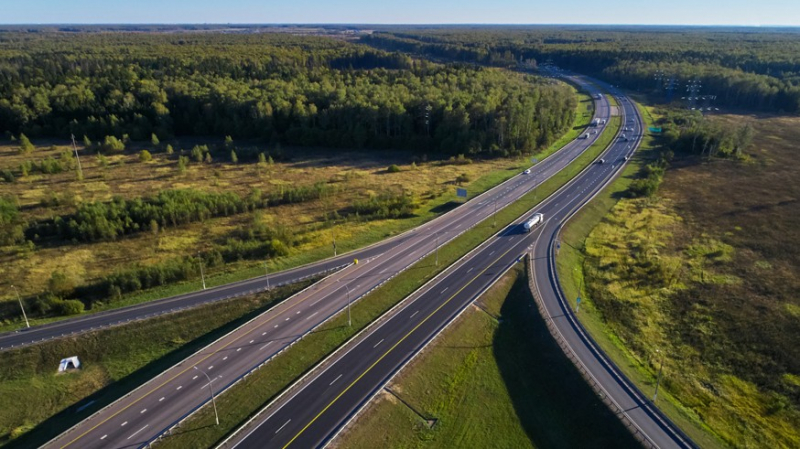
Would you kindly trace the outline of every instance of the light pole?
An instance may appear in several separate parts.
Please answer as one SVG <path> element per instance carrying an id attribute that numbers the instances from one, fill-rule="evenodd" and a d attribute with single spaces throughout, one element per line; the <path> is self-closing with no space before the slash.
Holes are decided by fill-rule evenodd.
<path id="1" fill-rule="evenodd" d="M 193 366 L 194 369 L 201 372 L 202 373 L 207 377 L 209 383 L 208 384 L 210 389 L 212 402 L 215 414 L 216 421 L 216 425 L 219 425 L 219 418 L 215 402 L 215 398 L 212 381 L 208 375 L 205 371 L 197 368 L 197 366 Z"/>
<path id="2" fill-rule="evenodd" d="M 204 275 L 203 264 L 202 259 L 200 255 L 198 255 L 198 260 L 199 260 L 201 276 L 203 289 L 204 291 L 206 288 L 206 284 L 204 279 Z"/>
<path id="3" fill-rule="evenodd" d="M 438 266 L 439 258 L 439 242 L 438 233 L 437 231 L 435 235 L 436 237 L 436 256 L 435 265 Z"/>
<path id="4" fill-rule="evenodd" d="M 270 288 L 269 279 L 268 262 L 269 258 L 267 256 L 267 259 L 264 264 L 265 268 L 265 274 L 267 286 L 267 290 L 271 289 Z"/>
<path id="5" fill-rule="evenodd" d="M 661 357 L 659 372 L 657 377 L 657 381 L 653 398 L 653 402 L 655 403 L 657 398 L 658 390 L 660 382 L 662 376 L 663 366 L 664 357 L 662 354 Z M 657 354 L 661 352 L 658 349 L 656 350 Z"/>
<path id="6" fill-rule="evenodd" d="M 337 250 L 335 238 L 335 234 L 333 237 L 333 243 L 334 257 L 338 256 L 337 255 Z"/>
<path id="7" fill-rule="evenodd" d="M 351 313 L 351 306 L 350 293 L 349 288 L 347 284 L 344 284 L 346 289 L 347 294 L 348 308 L 348 326 L 352 328 Z"/>
<path id="8" fill-rule="evenodd" d="M 493 223 L 492 227 L 496 227 L 496 223 L 497 205 L 497 197 L 495 197 L 494 200 L 494 210 L 493 219 Z"/>
<path id="9" fill-rule="evenodd" d="M 23 316 L 25 320 L 27 328 L 30 328 L 30 325 L 26 315 L 22 301 L 17 289 L 14 285 L 11 285 L 11 288 L 13 288 L 15 292 L 21 308 Z"/>

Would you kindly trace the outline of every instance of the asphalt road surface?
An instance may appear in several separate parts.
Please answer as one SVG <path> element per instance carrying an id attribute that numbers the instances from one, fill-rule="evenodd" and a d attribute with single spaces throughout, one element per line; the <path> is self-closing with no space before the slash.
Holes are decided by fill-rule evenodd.
<path id="1" fill-rule="evenodd" d="M 209 383 L 203 372 L 207 373 L 216 392 L 226 389 L 247 373 L 255 369 L 333 315 L 345 309 L 349 301 L 357 299 L 464 231 L 491 216 L 497 210 L 514 201 L 569 164 L 596 140 L 599 134 L 587 139 L 577 139 L 532 168 L 530 174 L 521 174 L 458 207 L 452 211 L 401 236 L 400 242 L 368 262 L 351 265 L 280 304 L 208 346 L 116 402 L 110 405 L 48 443 L 47 447 L 111 448 L 144 446 L 193 411 L 210 401 Z M 609 119 L 609 106 L 605 97 L 596 101 L 595 117 Z M 222 298 L 229 293 L 221 287 L 216 294 Z M 582 78 L 575 78 L 575 82 L 583 84 Z"/>
<path id="2" fill-rule="evenodd" d="M 546 318 L 554 324 L 558 333 L 568 345 L 590 375 L 601 387 L 606 395 L 633 425 L 651 446 L 662 448 L 690 448 L 695 447 L 694 443 L 654 406 L 616 367 L 598 347 L 578 322 L 560 287 L 556 270 L 555 257 L 560 246 L 559 235 L 562 226 L 579 208 L 580 204 L 555 220 L 551 219 L 542 230 L 542 236 L 536 243 L 531 253 L 533 262 L 534 284 L 546 311 Z M 619 163 L 620 155 L 637 149 L 644 125 L 641 117 L 628 100 L 622 102 L 627 118 L 624 126 L 635 128 L 634 134 L 626 133 L 631 140 L 631 148 L 609 157 L 607 163 Z M 570 298 L 572 302 L 577 298 Z"/>
<path id="3" fill-rule="evenodd" d="M 385 321 L 349 344 L 337 357 L 318 370 L 291 394 L 271 405 L 261 415 L 224 444 L 230 448 L 311 448 L 325 445 L 372 396 L 376 393 L 417 353 L 452 320 L 496 281 L 533 246 L 541 234 L 550 235 L 556 227 L 599 191 L 618 174 L 628 156 L 635 150 L 641 135 L 642 123 L 637 111 L 626 101 L 621 106 L 625 124 L 630 117 L 635 121 L 624 126 L 636 126 L 636 131 L 628 132 L 629 142 L 618 137 L 602 157 L 606 162 L 592 165 L 574 180 L 534 209 L 545 215 L 545 223 L 527 234 L 521 226 L 526 217 L 511 225 L 468 257 L 447 270 L 444 275 L 411 297 Z M 684 447 L 668 431 L 650 415 L 628 410 L 629 415 L 659 447 Z M 620 378 L 603 379 L 613 391 Z M 552 255 L 546 253 L 536 260 L 537 264 L 546 264 Z M 541 290 L 540 294 L 553 296 L 552 291 Z M 558 289 L 558 284 L 551 284 L 551 289 Z M 632 402 L 631 407 L 642 406 Z"/>

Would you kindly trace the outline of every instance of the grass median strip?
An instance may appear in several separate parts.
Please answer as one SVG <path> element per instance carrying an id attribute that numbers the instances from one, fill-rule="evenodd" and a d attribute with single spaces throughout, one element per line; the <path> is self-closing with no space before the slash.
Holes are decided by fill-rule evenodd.
<path id="1" fill-rule="evenodd" d="M 305 373 L 315 367 L 321 360 L 395 305 L 454 262 L 550 195 L 575 176 L 602 152 L 613 139 L 620 125 L 620 117 L 615 117 L 608 123 L 608 128 L 592 146 L 558 174 L 497 213 L 497 227 L 492 227 L 492 220 L 488 219 L 440 248 L 438 256 L 440 263 L 435 265 L 435 255 L 428 256 L 357 302 L 352 307 L 352 327 L 347 327 L 347 316 L 341 314 L 326 323 L 247 378 L 217 397 L 217 406 L 222 417 L 220 426 L 214 426 L 214 411 L 206 406 L 170 435 L 159 442 L 159 447 L 208 447 L 222 439 Z"/>
<path id="2" fill-rule="evenodd" d="M 616 417 L 600 401 L 550 335 L 533 303 L 524 264 L 518 264 L 478 299 L 482 310 L 475 308 L 468 310 L 395 379 L 379 397 L 331 446 L 337 448 L 394 447 L 412 448 L 489 447 L 519 448 L 542 447 L 555 448 L 586 447 L 639 447 L 637 443 Z"/>

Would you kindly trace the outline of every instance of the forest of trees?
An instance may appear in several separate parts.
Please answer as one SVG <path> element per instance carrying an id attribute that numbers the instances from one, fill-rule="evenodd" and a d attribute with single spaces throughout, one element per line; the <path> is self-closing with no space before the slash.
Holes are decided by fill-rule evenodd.
<path id="1" fill-rule="evenodd" d="M 521 66 L 533 69 L 537 64 L 549 62 L 640 91 L 664 93 L 664 83 L 671 79 L 676 83 L 675 97 L 686 96 L 686 82 L 695 78 L 703 84 L 700 93 L 716 96 L 715 104 L 733 107 L 794 113 L 800 112 L 800 35 L 789 30 L 769 29 L 759 31 L 731 28 L 683 28 L 667 27 L 644 29 L 640 27 L 497 27 L 478 30 L 455 27 L 401 30 L 394 28 L 362 38 L 362 42 L 390 51 L 400 51 L 447 60 L 501 66 Z M 655 79 L 657 71 L 663 75 Z"/>
<path id="2" fill-rule="evenodd" d="M 576 101 L 569 88 L 524 75 L 470 66 L 441 65 L 342 41 L 330 39 L 269 34 L 232 35 L 222 34 L 38 34 L 6 32 L 0 35 L 0 131 L 8 136 L 51 137 L 87 136 L 90 141 L 101 141 L 107 136 L 142 141 L 192 135 L 231 136 L 235 139 L 260 139 L 272 143 L 339 148 L 410 149 L 423 153 L 498 155 L 510 151 L 530 151 L 549 144 L 570 124 Z M 111 147 L 108 138 L 100 147 Z"/>

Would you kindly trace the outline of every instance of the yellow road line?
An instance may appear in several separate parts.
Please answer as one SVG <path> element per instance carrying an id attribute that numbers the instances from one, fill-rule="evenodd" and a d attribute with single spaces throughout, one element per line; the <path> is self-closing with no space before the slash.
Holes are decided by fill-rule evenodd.
<path id="1" fill-rule="evenodd" d="M 340 393 L 284 446 L 283 449 L 287 448 L 290 445 L 322 415 L 370 371 L 400 344 L 406 339 L 461 292 L 475 281 L 479 277 L 482 275 L 492 266 L 512 250 L 519 245 L 515 244 L 497 258 L 468 282 L 458 290 L 449 298 L 433 311 L 390 348 L 377 360 L 371 365 Z"/>

